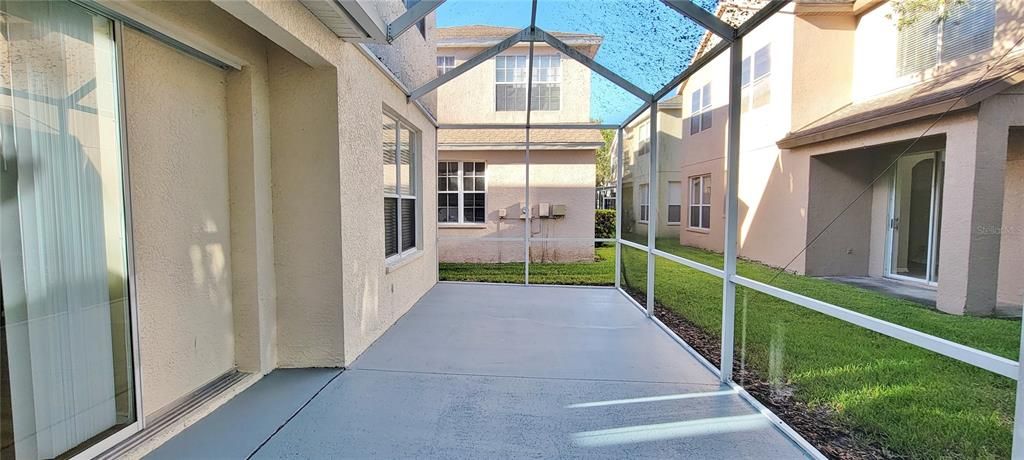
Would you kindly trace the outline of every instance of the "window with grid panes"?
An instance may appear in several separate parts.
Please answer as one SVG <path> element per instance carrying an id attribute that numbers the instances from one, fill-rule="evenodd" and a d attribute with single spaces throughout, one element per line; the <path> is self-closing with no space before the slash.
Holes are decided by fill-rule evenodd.
<path id="1" fill-rule="evenodd" d="M 496 74 L 495 85 L 495 111 L 526 111 L 526 89 L 528 66 L 528 56 L 511 56 L 496 56 L 495 61 Z M 561 55 L 534 55 L 533 85 L 531 109 L 538 111 L 556 111 L 560 109 Z"/>
<path id="2" fill-rule="evenodd" d="M 438 166 L 438 219 L 440 223 L 456 224 L 460 223 L 477 224 L 486 222 L 486 163 L 470 161 L 439 161 Z"/>
<path id="3" fill-rule="evenodd" d="M 409 126 L 386 114 L 383 116 L 382 133 L 383 174 L 384 194 L 384 217 L 385 257 L 391 258 L 413 250 L 417 247 L 417 236 L 419 232 L 419 223 L 417 219 L 418 195 L 415 182 L 415 174 L 418 152 L 418 137 Z"/>

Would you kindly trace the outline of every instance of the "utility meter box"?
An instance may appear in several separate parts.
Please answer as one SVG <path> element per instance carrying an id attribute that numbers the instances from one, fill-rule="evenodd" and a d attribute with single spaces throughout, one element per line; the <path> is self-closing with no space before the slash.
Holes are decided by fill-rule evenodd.
<path id="1" fill-rule="evenodd" d="M 551 217 L 557 218 L 566 216 L 567 206 L 563 204 L 557 204 L 551 206 Z"/>
<path id="2" fill-rule="evenodd" d="M 551 205 L 548 203 L 538 203 L 538 210 L 537 217 L 542 218 L 547 218 L 551 217 Z"/>

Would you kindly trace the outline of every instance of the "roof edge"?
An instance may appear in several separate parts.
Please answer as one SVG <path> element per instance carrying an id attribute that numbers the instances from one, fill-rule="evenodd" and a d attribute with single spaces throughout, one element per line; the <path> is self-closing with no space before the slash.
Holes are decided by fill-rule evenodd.
<path id="1" fill-rule="evenodd" d="M 867 119 L 834 127 L 805 133 L 791 132 L 776 143 L 780 149 L 791 149 L 827 141 L 850 135 L 854 135 L 895 124 L 913 121 L 931 116 L 939 115 L 947 111 L 951 113 L 968 109 L 1001 92 L 1020 83 L 1024 77 L 1016 74 L 1010 74 L 1003 78 L 997 79 L 963 96 L 953 96 L 941 99 L 926 105 L 892 113 L 883 113 Z M 950 101 L 958 101 L 950 106 Z"/>

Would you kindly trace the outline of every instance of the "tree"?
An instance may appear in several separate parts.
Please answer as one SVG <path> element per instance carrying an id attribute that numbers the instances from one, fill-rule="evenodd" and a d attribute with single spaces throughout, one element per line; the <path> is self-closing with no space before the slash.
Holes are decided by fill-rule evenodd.
<path id="1" fill-rule="evenodd" d="M 897 19 L 897 26 L 901 29 L 914 23 L 924 18 L 934 17 L 937 12 L 937 20 L 945 19 L 951 6 L 957 5 L 966 4 L 968 0 L 897 0 L 892 3 L 893 12 Z"/>
<path id="2" fill-rule="evenodd" d="M 595 154 L 596 172 L 596 185 L 600 186 L 608 184 L 612 181 L 611 157 L 610 153 L 615 134 L 615 129 L 602 129 L 601 133 L 604 140 L 604 145 L 597 150 Z"/>

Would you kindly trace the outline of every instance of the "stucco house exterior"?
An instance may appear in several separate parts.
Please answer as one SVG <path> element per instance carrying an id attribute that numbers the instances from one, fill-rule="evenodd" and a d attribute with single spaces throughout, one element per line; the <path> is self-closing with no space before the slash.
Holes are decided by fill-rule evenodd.
<path id="1" fill-rule="evenodd" d="M 938 309 L 954 314 L 992 314 L 997 305 L 1021 303 L 1024 286 L 1018 270 L 1024 263 L 1024 216 L 1019 202 L 1024 191 L 1024 86 L 1024 56 L 1019 50 L 1008 53 L 1024 18 L 1024 4 L 1018 0 L 950 3 L 946 12 L 928 12 L 901 29 L 891 1 L 794 2 L 744 39 L 740 179 L 740 256 L 814 276 L 858 276 L 895 280 L 934 289 Z M 728 58 L 723 55 L 694 75 L 679 89 L 684 101 L 682 176 L 691 182 L 709 179 L 700 198 L 687 186 L 683 202 L 709 207 L 710 218 L 696 222 L 702 232 L 680 231 L 680 243 L 716 250 L 722 250 L 724 178 Z M 746 13 L 742 3 L 721 3 L 717 14 L 727 20 Z M 714 38 L 705 37 L 700 53 L 712 47 Z M 828 66 L 815 57 L 829 55 Z"/>
<path id="2" fill-rule="evenodd" d="M 344 2 L 347 13 L 317 2 L 216 1 L 6 2 L 1 6 L 5 32 L 0 41 L 0 120 L 3 153 L 0 267 L 3 301 L 2 458 L 48 458 L 97 454 L 124 440 L 137 440 L 116 455 L 136 455 L 169 437 L 277 367 L 346 367 L 436 283 L 435 232 L 435 123 L 426 107 L 407 101 L 407 89 L 435 77 L 434 16 L 388 45 L 380 39 L 384 27 L 407 10 L 402 0 Z M 144 425 L 166 429 L 138 438 Z"/>
<path id="3" fill-rule="evenodd" d="M 529 182 L 531 262 L 576 262 L 593 260 L 595 173 L 595 151 L 605 143 L 598 129 L 530 129 L 529 181 L 526 177 L 526 129 L 481 129 L 439 129 L 438 152 L 438 213 L 439 255 L 441 262 L 522 262 L 524 258 L 526 186 Z M 526 123 L 527 43 L 519 43 L 437 89 L 438 121 L 443 125 Z M 560 123 L 590 123 L 591 70 L 544 43 L 536 43 L 531 124 Z M 437 29 L 437 75 L 442 74 L 510 36 L 519 29 L 489 26 L 462 26 Z M 556 37 L 592 58 L 600 46 L 601 36 L 555 32 Z"/>
<path id="4" fill-rule="evenodd" d="M 658 163 L 657 178 L 661 190 L 658 217 L 657 237 L 677 237 L 683 220 L 683 179 L 680 168 L 683 149 L 682 140 L 682 97 L 677 95 L 658 103 L 657 133 Z M 649 112 L 645 112 L 623 129 L 623 154 L 622 200 L 623 206 L 622 233 L 647 235 L 649 222 L 650 157 L 650 131 Z M 618 173 L 618 150 L 612 147 L 610 157 L 613 183 Z M 611 146 L 619 145 L 617 136 Z"/>

